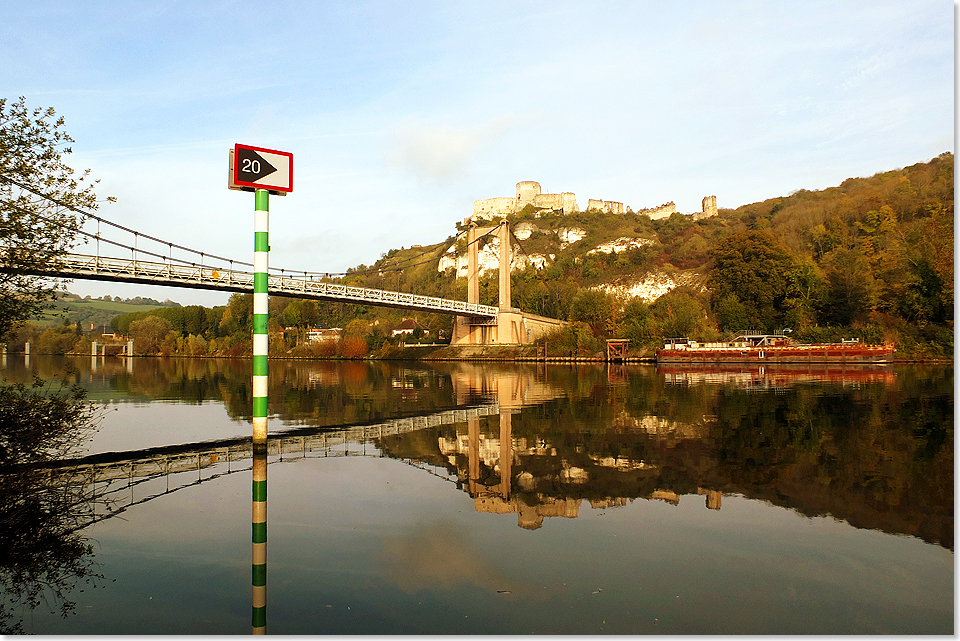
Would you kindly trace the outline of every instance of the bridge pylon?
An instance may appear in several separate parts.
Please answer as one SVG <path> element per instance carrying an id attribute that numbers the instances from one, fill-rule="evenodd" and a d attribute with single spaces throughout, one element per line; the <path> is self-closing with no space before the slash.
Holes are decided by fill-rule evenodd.
<path id="1" fill-rule="evenodd" d="M 510 271 L 512 248 L 510 241 L 510 223 L 504 219 L 498 226 L 479 227 L 472 220 L 467 232 L 467 243 L 468 270 L 467 277 L 467 304 L 479 304 L 479 238 L 494 231 L 499 241 L 498 287 L 499 311 L 496 319 L 465 316 L 456 316 L 451 345 L 529 344 L 551 331 L 567 324 L 562 321 L 525 313 L 512 306 Z"/>

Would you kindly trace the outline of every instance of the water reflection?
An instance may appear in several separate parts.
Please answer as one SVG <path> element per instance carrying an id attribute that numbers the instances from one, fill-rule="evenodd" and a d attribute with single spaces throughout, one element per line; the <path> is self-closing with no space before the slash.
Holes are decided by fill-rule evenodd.
<path id="1" fill-rule="evenodd" d="M 623 366 L 561 366 L 460 363 L 318 363 L 281 361 L 271 364 L 270 413 L 276 419 L 271 436 L 351 424 L 375 424 L 399 416 L 433 415 L 457 407 L 497 406 L 498 414 L 462 424 L 429 426 L 418 434 L 373 436 L 369 438 L 388 455 L 425 463 L 456 479 L 482 511 L 516 513 L 522 527 L 540 527 L 543 517 L 577 515 L 583 500 L 596 507 L 618 505 L 639 498 L 678 502 L 683 495 L 705 495 L 710 507 L 720 507 L 722 494 L 735 494 L 771 502 L 809 516 L 830 515 L 859 527 L 913 535 L 952 549 L 953 523 L 953 368 L 831 367 L 703 368 Z M 106 359 L 97 372 L 78 370 L 74 377 L 98 397 L 178 399 L 182 402 L 221 401 L 231 417 L 250 421 L 250 362 L 204 359 Z M 64 363 L 42 358 L 36 365 L 39 375 L 54 376 Z M 6 369 L 5 374 L 27 379 L 30 370 Z"/>
<path id="2" fill-rule="evenodd" d="M 855 526 L 914 536 L 953 549 L 953 486 L 952 369 L 911 370 L 898 381 L 891 368 L 820 369 L 686 370 L 663 372 L 619 368 L 610 386 L 610 372 L 565 370 L 537 371 L 483 369 L 486 377 L 469 368 L 451 376 L 459 395 L 478 394 L 499 399 L 500 420 L 480 420 L 438 432 L 436 443 L 421 437 L 414 443 L 397 436 L 380 443 L 385 450 L 447 467 L 473 499 L 478 512 L 517 513 L 520 527 L 538 529 L 546 516 L 576 517 L 584 500 L 594 508 L 616 506 L 640 498 L 678 503 L 683 494 L 705 495 L 706 508 L 720 509 L 723 493 L 767 501 L 809 516 L 831 515 Z M 515 415 L 509 409 L 525 407 Z"/>
<path id="3" fill-rule="evenodd" d="M 29 468 L 43 477 L 43 491 L 72 497 L 72 507 L 45 498 L 31 499 L 47 515 L 63 513 L 75 534 L 86 525 L 126 513 L 135 506 L 202 484 L 215 487 L 237 472 L 313 458 L 346 457 L 391 457 L 450 481 L 448 494 L 465 493 L 485 521 L 508 517 L 543 541 L 562 521 L 644 500 L 678 507 L 696 501 L 703 518 L 718 510 L 727 515 L 730 496 L 762 501 L 809 517 L 829 515 L 859 528 L 913 536 L 948 549 L 953 549 L 953 368 L 857 368 L 792 371 L 780 369 L 662 369 L 640 366 L 485 365 L 466 363 L 329 363 L 271 362 L 271 436 L 258 459 L 247 422 L 234 437 L 199 437 L 161 446 L 98 454 Z M 114 402 L 161 398 L 189 404 L 219 401 L 232 419 L 251 420 L 250 361 L 159 359 L 103 359 L 95 372 L 85 357 L 73 380 L 88 384 L 93 397 Z M 43 541 L 42 527 L 19 530 L 13 521 L 2 529 L 10 568 L 30 563 L 27 536 Z M 64 360 L 35 358 L 31 372 L 12 358 L 3 375 L 28 381 L 34 371 L 50 377 L 61 371 Z M 258 547 L 254 539 L 253 609 L 265 608 L 265 583 L 257 585 Z M 11 474 L 5 467 L 6 504 L 24 501 Z M 62 568 L 91 563 L 89 548 L 79 548 L 81 554 Z M 253 523 L 258 522 L 255 485 Z"/>
<path id="4" fill-rule="evenodd" d="M 61 483 L 48 472 L 45 465 L 73 455 L 78 443 L 88 437 L 99 416 L 98 412 L 75 402 L 82 392 L 67 385 L 37 381 L 31 384 L 0 384 L 0 539 L 0 633 L 23 634 L 24 613 L 45 603 L 64 617 L 75 611 L 76 603 L 69 595 L 82 582 L 88 588 L 97 588 L 102 577 L 94 568 L 92 547 L 80 531 L 87 523 L 96 506 L 109 500 L 96 494 L 95 485 L 82 478 L 76 483 Z"/>
<path id="5" fill-rule="evenodd" d="M 457 470 L 461 483 L 474 501 L 476 511 L 495 514 L 517 513 L 519 527 L 532 530 L 542 527 L 545 517 L 577 518 L 583 499 L 579 496 L 598 475 L 582 467 L 567 464 L 558 457 L 558 449 L 542 438 L 533 443 L 513 435 L 511 410 L 501 407 L 498 417 L 499 431 L 497 435 L 481 434 L 480 419 L 468 421 L 465 435 L 461 432 L 454 438 L 440 437 L 438 447 L 440 454 L 453 464 L 465 457 L 467 461 L 467 475 L 464 483 L 461 469 Z M 597 466 L 634 475 L 645 471 L 655 475 L 658 467 L 642 460 L 635 461 L 624 457 L 588 455 Z M 587 499 L 591 508 L 600 509 L 623 506 L 638 497 L 630 495 Z M 668 489 L 655 489 L 639 498 L 664 501 L 674 505 L 679 505 L 680 495 Z M 718 510 L 721 506 L 722 492 L 697 487 L 697 494 L 706 495 L 706 508 Z M 547 473 L 543 460 L 559 460 L 559 466 Z"/>
<path id="6" fill-rule="evenodd" d="M 692 385 L 719 384 L 755 389 L 773 389 L 790 387 L 802 383 L 821 383 L 825 382 L 847 386 L 854 386 L 869 383 L 881 383 L 892 387 L 896 380 L 893 367 L 888 364 L 859 365 L 814 363 L 802 364 L 786 363 L 769 365 L 745 364 L 719 365 L 702 364 L 694 365 L 672 364 L 659 364 L 657 370 L 667 383 Z"/>
<path id="7" fill-rule="evenodd" d="M 253 481 L 252 490 L 252 634 L 266 634 L 266 595 L 267 561 L 267 444 L 265 439 L 254 438 L 252 443 L 253 451 L 252 474 Z"/>

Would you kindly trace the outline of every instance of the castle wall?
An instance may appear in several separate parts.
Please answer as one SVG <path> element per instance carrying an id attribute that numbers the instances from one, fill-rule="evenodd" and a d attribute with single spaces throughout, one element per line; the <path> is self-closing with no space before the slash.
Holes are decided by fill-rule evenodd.
<path id="1" fill-rule="evenodd" d="M 474 218 L 490 219 L 502 218 L 519 211 L 529 204 L 542 209 L 550 209 L 568 214 L 580 212 L 575 193 L 565 192 L 558 194 L 549 194 L 541 193 L 541 185 L 535 181 L 521 181 L 516 184 L 516 198 L 500 197 L 474 201 Z M 586 209 L 605 213 L 622 214 L 626 211 L 633 211 L 621 202 L 598 199 L 589 199 Z M 637 210 L 636 214 L 646 214 L 652 219 L 660 219 L 668 217 L 677 211 L 675 205 L 672 201 L 656 207 Z M 704 214 L 695 214 L 695 217 L 700 218 L 716 215 L 715 197 L 711 196 L 704 199 Z"/>
<path id="2" fill-rule="evenodd" d="M 598 199 L 589 199 L 588 202 L 587 210 L 593 210 L 604 213 L 623 214 L 624 210 L 623 204 L 621 202 L 611 201 L 605 201 Z"/>
<path id="3" fill-rule="evenodd" d="M 609 201 L 603 201 L 603 211 L 607 213 L 618 214 L 623 214 L 624 212 L 623 204 L 621 202 Z"/>
<path id="4" fill-rule="evenodd" d="M 694 218 L 698 220 L 718 215 L 718 211 L 716 199 L 716 196 L 705 196 L 702 201 L 702 212 L 698 214 L 694 214 Z"/>
<path id="5" fill-rule="evenodd" d="M 507 197 L 499 197 L 482 200 L 478 200 L 474 202 L 474 216 L 487 218 L 499 216 L 500 217 L 514 213 L 517 209 L 516 202 L 513 198 Z"/>
<path id="6" fill-rule="evenodd" d="M 641 209 L 636 212 L 638 214 L 645 214 L 654 220 L 665 218 L 667 218 L 677 211 L 674 201 L 671 201 L 658 207 L 646 209 Z"/>
<path id="7" fill-rule="evenodd" d="M 535 196 L 532 202 L 533 206 L 555 209 L 559 210 L 563 208 L 563 203 L 561 194 L 540 194 Z"/>
<path id="8" fill-rule="evenodd" d="M 575 213 L 579 211 L 576 200 L 576 195 L 571 192 L 564 192 L 560 194 L 542 194 L 540 183 L 533 181 L 521 181 L 516 184 L 516 198 L 500 197 L 474 201 L 473 217 L 484 219 L 501 218 L 519 211 L 529 203 L 536 207 L 561 211 L 565 214 Z"/>

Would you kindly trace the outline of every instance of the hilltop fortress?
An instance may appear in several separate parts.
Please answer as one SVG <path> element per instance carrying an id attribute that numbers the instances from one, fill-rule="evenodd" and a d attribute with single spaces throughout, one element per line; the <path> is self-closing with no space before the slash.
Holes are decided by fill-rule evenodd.
<path id="1" fill-rule="evenodd" d="M 470 219 L 475 221 L 501 218 L 517 213 L 528 205 L 542 209 L 546 209 L 566 215 L 579 212 L 575 194 L 571 192 L 556 194 L 542 193 L 540 184 L 535 181 L 521 181 L 516 184 L 516 197 L 499 197 L 474 201 L 473 215 Z M 625 208 L 622 202 L 589 199 L 586 211 L 617 214 L 631 213 L 646 214 L 652 219 L 666 218 L 677 212 L 675 203 L 671 201 L 654 208 L 645 208 L 634 211 L 629 207 Z M 702 202 L 702 211 L 693 214 L 695 220 L 717 215 L 716 196 L 706 196 Z"/>

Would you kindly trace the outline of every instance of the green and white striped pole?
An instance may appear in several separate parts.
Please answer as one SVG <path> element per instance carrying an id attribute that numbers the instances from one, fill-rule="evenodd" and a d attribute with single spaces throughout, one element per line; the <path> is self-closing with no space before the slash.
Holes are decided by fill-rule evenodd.
<path id="1" fill-rule="evenodd" d="M 267 428 L 268 402 L 268 314 L 269 224 L 269 192 L 265 190 L 256 189 L 255 221 L 254 282 L 253 317 L 253 413 L 254 441 L 266 441 L 268 432 Z"/>
<path id="2" fill-rule="evenodd" d="M 267 190 L 258 189 L 255 193 L 255 242 L 254 265 L 253 336 L 253 454 L 252 515 L 252 633 L 257 634 L 266 634 L 266 609 L 267 475 L 268 399 L 268 338 L 269 194 Z"/>

